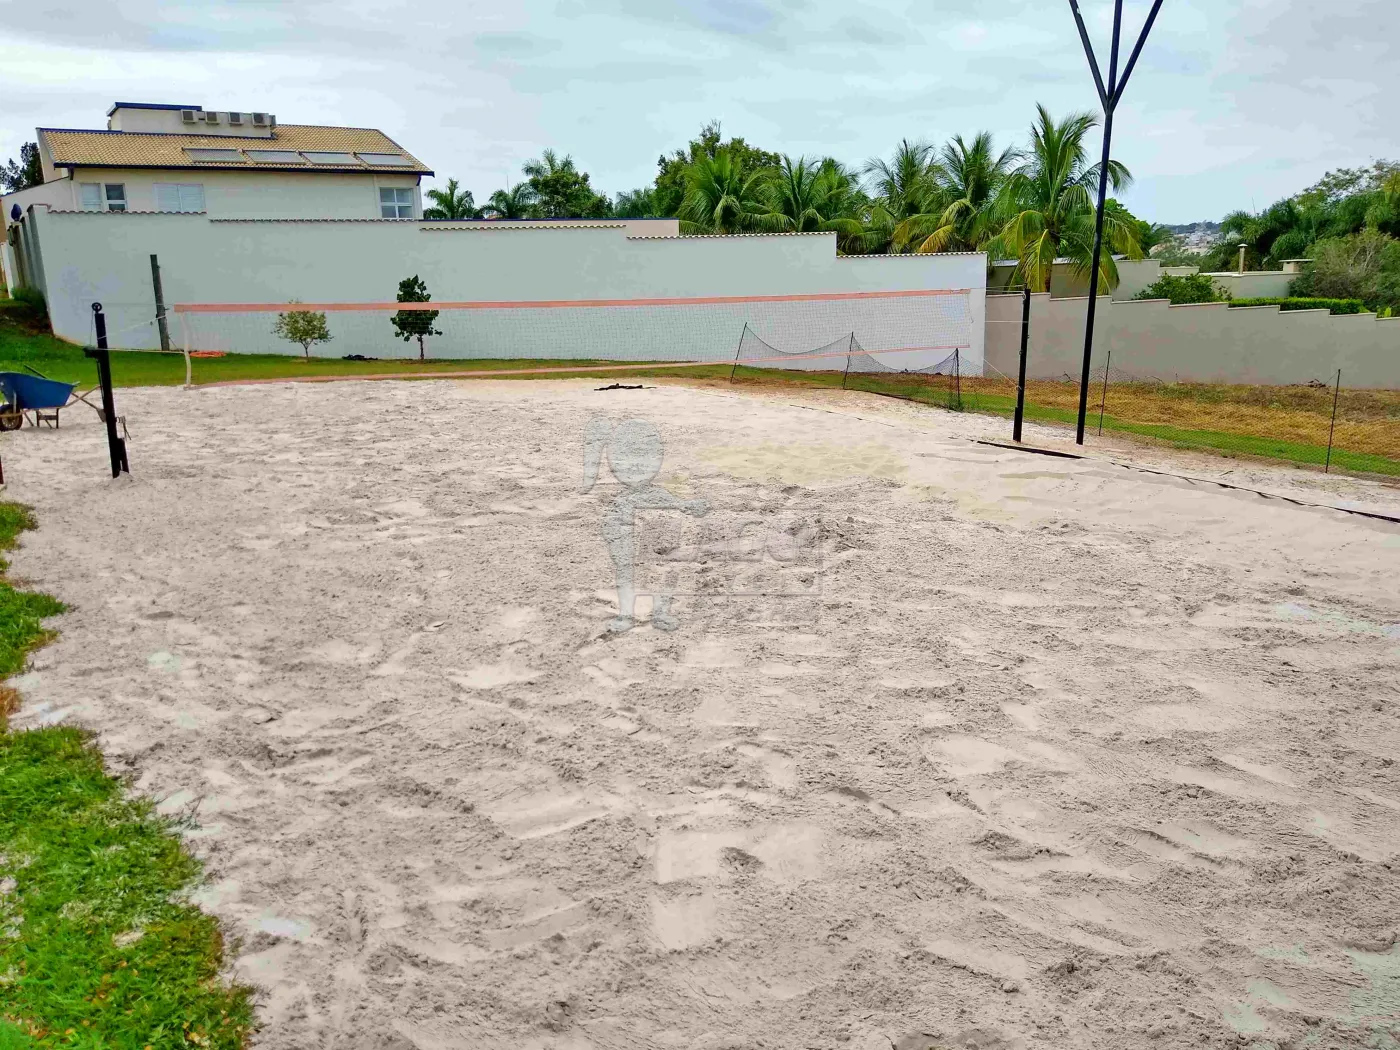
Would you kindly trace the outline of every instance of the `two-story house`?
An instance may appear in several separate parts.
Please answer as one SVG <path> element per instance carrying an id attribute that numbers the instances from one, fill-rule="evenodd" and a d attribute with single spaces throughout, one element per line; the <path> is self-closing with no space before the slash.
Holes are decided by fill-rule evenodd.
<path id="1" fill-rule="evenodd" d="M 271 113 L 206 110 L 196 105 L 118 102 L 109 110 L 106 130 L 36 128 L 44 183 L 0 197 L 0 227 L 19 219 L 30 205 L 43 204 L 54 210 L 122 212 L 199 212 L 220 218 L 420 219 L 422 214 L 420 179 L 434 173 L 382 131 L 364 128 L 280 124 Z"/>

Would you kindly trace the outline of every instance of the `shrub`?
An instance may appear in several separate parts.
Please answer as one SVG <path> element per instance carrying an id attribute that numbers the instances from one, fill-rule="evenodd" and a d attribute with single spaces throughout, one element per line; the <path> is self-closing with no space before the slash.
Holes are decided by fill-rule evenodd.
<path id="1" fill-rule="evenodd" d="M 1286 297 L 1282 298 L 1250 298 L 1233 300 L 1230 305 L 1236 307 L 1279 306 L 1282 311 L 1314 310 L 1326 309 L 1333 314 L 1357 314 L 1363 312 L 1365 305 L 1361 299 L 1342 299 L 1307 297 Z"/>
<path id="2" fill-rule="evenodd" d="M 312 311 L 294 311 L 280 314 L 272 330 L 274 335 L 302 346 L 305 355 L 309 360 L 309 349 L 311 345 L 327 342 L 333 338 L 328 331 L 325 313 Z M 288 304 L 299 304 L 301 300 L 291 299 Z"/>
<path id="3" fill-rule="evenodd" d="M 1208 274 L 1195 274 L 1186 276 L 1163 275 L 1159 280 L 1134 297 L 1140 300 L 1155 300 L 1168 299 L 1175 305 L 1228 301 L 1231 294 L 1217 287 Z"/>
<path id="4" fill-rule="evenodd" d="M 11 294 L 16 306 L 13 311 L 21 322 L 36 326 L 46 324 L 48 319 L 47 305 L 42 292 L 35 288 L 21 287 L 13 290 Z"/>
<path id="5" fill-rule="evenodd" d="M 1312 247 L 1313 260 L 1290 288 L 1293 296 L 1309 296 L 1362 300 L 1369 309 L 1400 305 L 1400 242 L 1375 229 L 1365 229 L 1349 236 L 1323 238 Z"/>

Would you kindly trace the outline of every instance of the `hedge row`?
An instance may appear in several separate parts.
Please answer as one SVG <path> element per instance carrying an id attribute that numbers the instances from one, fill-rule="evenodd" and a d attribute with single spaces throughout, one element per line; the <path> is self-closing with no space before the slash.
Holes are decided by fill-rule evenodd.
<path id="1" fill-rule="evenodd" d="M 1332 314 L 1359 314 L 1365 310 L 1363 301 L 1358 299 L 1309 298 L 1301 297 L 1288 297 L 1284 298 L 1251 298 L 1235 299 L 1230 302 L 1231 308 L 1266 306 L 1278 306 L 1284 311 L 1328 309 Z"/>

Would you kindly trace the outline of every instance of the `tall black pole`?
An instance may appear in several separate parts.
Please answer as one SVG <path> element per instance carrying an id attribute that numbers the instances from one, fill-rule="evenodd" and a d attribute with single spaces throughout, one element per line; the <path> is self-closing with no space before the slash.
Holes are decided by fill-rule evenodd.
<path id="1" fill-rule="evenodd" d="M 97 347 L 84 349 L 85 355 L 96 359 L 102 395 L 103 415 L 107 430 L 112 477 L 117 478 L 123 470 L 130 474 L 124 442 L 118 434 L 113 392 L 105 317 L 100 303 L 92 303 Z"/>
<path id="2" fill-rule="evenodd" d="M 1027 285 L 1023 288 L 1022 317 L 1017 396 L 1013 427 L 1013 440 L 1019 443 L 1022 439 L 1029 336 L 1031 313 L 1031 288 Z"/>
<path id="3" fill-rule="evenodd" d="M 1120 44 L 1123 0 L 1115 0 L 1115 12 L 1109 78 L 1103 103 L 1104 109 L 1103 138 L 1089 292 L 1087 307 L 1085 345 L 1082 367 L 1077 420 L 1076 443 L 1084 444 L 1088 392 L 1091 379 L 1091 367 L 1098 292 L 1099 288 L 1105 212 L 1109 180 L 1114 110 Z"/>
<path id="4" fill-rule="evenodd" d="M 1087 410 L 1103 241 L 1104 219 L 1108 188 L 1112 137 L 1115 111 L 1164 1 L 1155 0 L 1120 80 L 1118 75 L 1123 7 L 1123 0 L 1115 0 L 1115 10 L 1109 79 L 1105 86 L 1078 4 L 1078 0 L 1069 1 L 1102 104 L 1104 113 L 1104 133 L 1095 221 L 1095 232 L 1086 320 L 1085 346 L 1082 367 L 1076 435 L 1076 442 L 1083 445 Z"/>

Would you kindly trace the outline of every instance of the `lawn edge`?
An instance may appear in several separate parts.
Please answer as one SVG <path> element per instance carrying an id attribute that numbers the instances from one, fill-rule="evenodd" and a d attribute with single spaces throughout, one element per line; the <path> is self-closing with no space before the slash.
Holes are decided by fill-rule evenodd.
<path id="1" fill-rule="evenodd" d="M 235 1050 L 246 1050 L 259 1027 L 254 1010 L 256 989 L 233 978 L 231 956 L 237 949 L 237 940 L 229 935 L 223 920 L 200 909 L 191 899 L 192 892 L 205 883 L 207 875 L 204 861 L 193 853 L 178 832 L 180 820 L 156 815 L 154 804 L 133 790 L 131 775 L 114 775 L 109 769 L 95 733 L 85 727 L 59 726 L 12 730 L 9 722 L 22 706 L 22 694 L 8 682 L 13 674 L 0 677 L 0 747 L 16 735 L 36 733 L 65 733 L 74 735 L 82 748 L 97 759 L 100 776 L 111 783 L 118 798 L 147 807 L 162 833 L 172 839 L 177 850 L 188 858 L 195 873 L 179 893 L 185 905 L 206 915 L 214 929 L 207 956 L 216 978 L 233 998 L 242 998 L 250 1010 L 251 1024 L 237 1033 Z M 0 495 L 0 588 L 31 595 L 40 593 L 21 589 L 10 576 L 10 562 L 3 555 L 18 548 L 20 534 L 39 527 L 31 506 Z M 16 674 L 25 673 L 31 653 L 53 642 L 60 634 L 56 628 L 43 628 L 18 648 L 23 660 Z M 22 1045 L 45 1046 L 13 1016 L 0 1011 L 0 1025 L 19 1033 Z M 58 599 L 44 594 L 59 606 L 52 615 L 62 615 L 69 607 Z M 11 521 L 2 520 L 12 514 Z"/>

